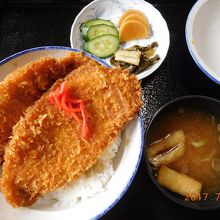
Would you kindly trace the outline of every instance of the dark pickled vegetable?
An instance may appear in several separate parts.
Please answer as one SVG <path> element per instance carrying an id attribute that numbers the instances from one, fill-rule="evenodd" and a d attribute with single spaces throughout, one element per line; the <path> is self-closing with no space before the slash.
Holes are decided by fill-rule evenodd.
<path id="1" fill-rule="evenodd" d="M 115 56 L 112 57 L 110 61 L 111 65 L 116 68 L 124 69 L 128 69 L 130 73 L 138 74 L 147 69 L 151 66 L 157 63 L 160 59 L 159 55 L 155 55 L 155 48 L 157 48 L 159 46 L 157 42 L 154 42 L 150 45 L 148 45 L 144 47 L 137 45 L 135 45 L 131 47 L 126 49 L 128 51 L 140 51 L 141 53 L 140 61 L 138 66 L 136 65 L 135 65 L 121 61 L 119 61 L 115 60 Z"/>

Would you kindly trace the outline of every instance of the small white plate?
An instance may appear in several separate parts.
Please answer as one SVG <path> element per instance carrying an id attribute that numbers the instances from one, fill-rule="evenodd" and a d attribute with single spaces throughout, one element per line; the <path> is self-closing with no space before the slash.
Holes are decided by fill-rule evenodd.
<path id="1" fill-rule="evenodd" d="M 85 7 L 78 15 L 75 19 L 71 29 L 71 33 L 70 37 L 71 47 L 83 50 L 83 40 L 80 33 L 80 25 L 84 22 L 96 18 L 100 18 L 110 20 L 117 26 L 119 19 L 124 12 L 129 9 L 134 9 L 142 11 L 147 17 L 151 26 L 152 34 L 149 39 L 130 41 L 120 46 L 126 48 L 137 44 L 141 46 L 145 46 L 150 44 L 156 40 L 160 46 L 156 49 L 156 53 L 160 56 L 159 62 L 137 75 L 138 79 L 142 79 L 148 76 L 152 73 L 161 65 L 165 58 L 167 54 L 170 42 L 169 31 L 166 22 L 158 10 L 149 3 L 143 0 L 95 0 Z M 108 64 L 110 65 L 109 58 L 105 59 Z"/>
<path id="2" fill-rule="evenodd" d="M 86 200 L 73 207 L 54 207 L 53 201 L 49 201 L 42 207 L 36 207 L 32 206 L 23 208 L 12 208 L 5 200 L 2 194 L 0 192 L 0 220 L 42 220 L 79 219 L 81 220 L 99 218 L 107 212 L 117 203 L 127 190 L 131 183 L 137 171 L 141 158 L 143 149 L 144 137 L 144 130 L 142 125 L 141 118 L 137 116 L 128 124 L 122 133 L 122 139 L 119 150 L 114 161 L 115 173 L 107 184 L 104 191 L 97 194 L 93 197 Z M 71 48 L 56 46 L 48 46 L 46 47 L 33 48 L 15 54 L 0 61 L 0 81 L 15 69 L 29 62 L 44 56 L 52 56 L 58 58 L 63 56 L 72 51 L 79 51 Z M 86 54 L 104 65 L 106 65 L 103 60 L 99 59 L 92 55 Z"/>
<path id="3" fill-rule="evenodd" d="M 193 6 L 188 16 L 186 24 L 185 32 L 186 36 L 186 40 L 189 51 L 195 62 L 204 73 L 216 83 L 220 84 L 220 64 L 219 60 L 220 54 L 220 0 L 198 0 Z"/>

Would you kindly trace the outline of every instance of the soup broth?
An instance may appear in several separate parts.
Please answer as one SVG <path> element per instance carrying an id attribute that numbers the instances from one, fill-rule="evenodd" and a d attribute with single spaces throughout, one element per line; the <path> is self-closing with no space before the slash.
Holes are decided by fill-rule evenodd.
<path id="1" fill-rule="evenodd" d="M 184 174 L 202 183 L 202 192 L 211 193 L 220 191 L 220 145 L 219 141 L 220 131 L 220 125 L 218 125 L 219 122 L 217 118 L 209 112 L 199 110 L 196 108 L 182 108 L 182 107 L 169 112 L 164 113 L 160 118 L 158 118 L 152 126 L 149 132 L 148 145 L 157 141 L 174 132 L 178 130 L 183 130 L 185 135 L 185 150 L 183 155 L 177 160 L 169 164 L 168 167 L 175 170 L 180 173 Z"/>

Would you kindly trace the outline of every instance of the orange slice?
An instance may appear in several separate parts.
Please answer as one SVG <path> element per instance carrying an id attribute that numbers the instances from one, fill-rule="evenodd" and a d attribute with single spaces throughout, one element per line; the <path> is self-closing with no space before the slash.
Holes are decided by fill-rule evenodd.
<path id="1" fill-rule="evenodd" d="M 149 34 L 149 30 L 148 29 L 144 24 L 139 21 L 135 20 L 128 20 L 124 22 L 121 25 L 119 32 L 119 36 L 120 42 L 124 42 L 126 41 L 138 39 L 142 39 L 147 38 Z"/>
<path id="2" fill-rule="evenodd" d="M 118 27 L 122 26 L 121 25 L 121 24 L 126 17 L 131 14 L 135 14 L 140 16 L 144 18 L 145 20 L 146 18 L 146 17 L 144 13 L 138 10 L 130 9 L 126 11 L 120 18 L 118 23 Z"/>

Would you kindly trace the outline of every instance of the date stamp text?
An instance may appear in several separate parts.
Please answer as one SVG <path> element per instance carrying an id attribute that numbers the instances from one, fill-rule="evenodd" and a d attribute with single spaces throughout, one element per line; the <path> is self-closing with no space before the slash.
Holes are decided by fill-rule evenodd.
<path id="1" fill-rule="evenodd" d="M 185 201 L 194 202 L 202 201 L 206 201 L 210 198 L 208 197 L 212 197 L 212 200 L 219 201 L 220 201 L 220 192 L 215 193 L 211 195 L 211 194 L 205 192 L 203 193 L 190 193 L 185 197 Z"/>

